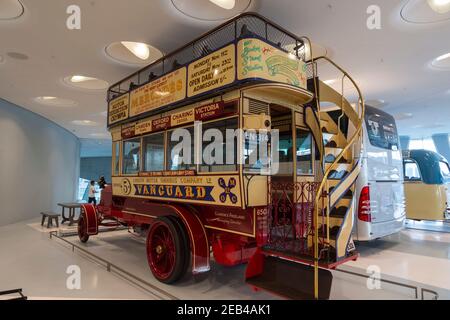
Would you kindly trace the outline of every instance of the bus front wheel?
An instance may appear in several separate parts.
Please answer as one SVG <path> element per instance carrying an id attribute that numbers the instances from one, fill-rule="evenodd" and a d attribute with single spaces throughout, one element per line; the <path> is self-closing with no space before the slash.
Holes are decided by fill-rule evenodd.
<path id="1" fill-rule="evenodd" d="M 79 238 L 82 243 L 86 243 L 89 239 L 89 235 L 87 232 L 88 227 L 87 226 L 87 221 L 85 213 L 82 213 L 78 221 L 78 234 Z"/>

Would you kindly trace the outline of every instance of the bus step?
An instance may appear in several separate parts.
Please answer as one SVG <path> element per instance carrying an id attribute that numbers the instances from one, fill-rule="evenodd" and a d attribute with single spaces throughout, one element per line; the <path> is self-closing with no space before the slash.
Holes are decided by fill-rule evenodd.
<path id="1" fill-rule="evenodd" d="M 276 257 L 263 255 L 259 249 L 255 254 L 247 267 L 246 276 L 246 283 L 255 288 L 264 290 L 288 299 L 301 300 L 310 300 L 314 299 L 314 267 L 312 266 L 283 259 Z M 332 282 L 332 274 L 329 270 L 323 269 L 319 269 L 319 299 L 324 300 L 329 300 Z"/>

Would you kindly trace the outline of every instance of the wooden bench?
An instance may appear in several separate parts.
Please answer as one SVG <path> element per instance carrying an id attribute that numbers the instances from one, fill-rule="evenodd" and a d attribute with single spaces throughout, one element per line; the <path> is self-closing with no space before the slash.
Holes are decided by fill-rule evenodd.
<path id="1" fill-rule="evenodd" d="M 42 218 L 41 222 L 41 226 L 43 226 L 45 222 L 46 217 L 47 219 L 47 228 L 53 227 L 53 219 L 56 223 L 56 227 L 60 228 L 59 227 L 59 220 L 60 214 L 55 213 L 51 212 L 41 212 Z"/>

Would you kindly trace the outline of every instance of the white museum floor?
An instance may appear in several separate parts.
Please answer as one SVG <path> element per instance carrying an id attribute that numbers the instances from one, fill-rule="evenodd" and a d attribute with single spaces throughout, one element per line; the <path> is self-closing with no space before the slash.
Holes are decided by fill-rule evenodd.
<path id="1" fill-rule="evenodd" d="M 108 272 L 106 268 L 79 251 L 72 252 L 71 246 L 55 238 L 50 239 L 47 228 L 41 228 L 36 219 L 7 226 L 0 227 L 0 291 L 21 288 L 30 299 L 162 299 L 159 291 L 145 290 L 115 274 Z M 439 299 L 450 299 L 450 233 L 435 232 L 412 229 L 406 229 L 400 233 L 371 243 L 359 244 L 358 249 L 361 255 L 357 261 L 349 263 L 339 268 L 365 275 L 369 266 L 377 266 L 381 272 L 382 279 L 401 283 L 434 291 L 439 294 Z M 166 292 L 173 297 L 180 299 L 229 299 L 236 300 L 259 299 L 277 299 L 279 298 L 266 292 L 255 292 L 244 283 L 245 266 L 227 268 L 213 264 L 211 272 L 193 277 L 189 275 L 173 286 L 164 285 L 155 280 L 148 269 L 143 241 L 123 230 L 103 233 L 91 238 L 86 245 L 81 244 L 76 236 L 64 238 L 109 261 Z M 413 289 L 383 282 L 380 290 L 369 290 L 366 285 L 367 279 L 344 273 L 333 271 L 334 280 L 330 299 L 415 299 L 415 293 Z M 70 265 L 80 266 L 81 275 L 81 290 L 67 290 L 66 282 L 69 276 L 66 272 Z M 435 296 L 427 291 L 423 298 L 430 299 Z"/>

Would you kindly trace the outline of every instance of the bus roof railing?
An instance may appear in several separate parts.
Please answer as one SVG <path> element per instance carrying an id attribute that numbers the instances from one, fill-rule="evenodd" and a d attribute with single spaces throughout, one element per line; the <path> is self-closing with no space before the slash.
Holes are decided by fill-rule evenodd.
<path id="1" fill-rule="evenodd" d="M 107 100 L 109 101 L 140 86 L 156 79 L 182 66 L 190 63 L 205 56 L 246 35 L 251 35 L 261 38 L 287 52 L 294 54 L 304 62 L 306 58 L 306 53 L 304 49 L 304 40 L 257 13 L 248 12 L 237 16 L 202 35 L 189 43 L 164 56 L 147 66 L 130 75 L 118 82 L 110 86 L 108 90 Z"/>

